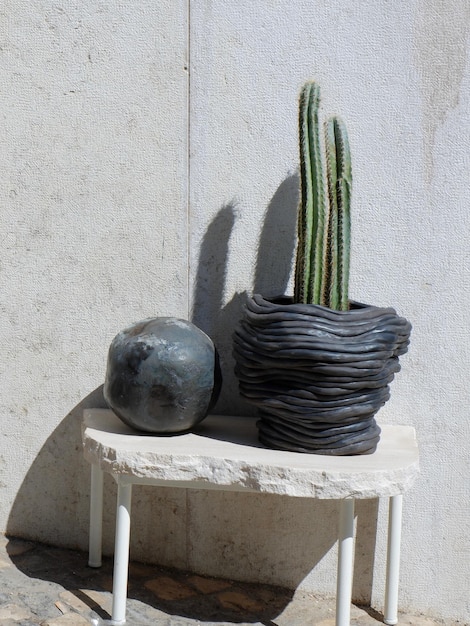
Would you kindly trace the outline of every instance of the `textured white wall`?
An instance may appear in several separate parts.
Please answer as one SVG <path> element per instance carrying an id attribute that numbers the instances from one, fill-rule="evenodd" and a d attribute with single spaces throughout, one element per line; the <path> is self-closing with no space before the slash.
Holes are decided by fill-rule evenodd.
<path id="1" fill-rule="evenodd" d="M 0 341 L 3 348 L 0 366 L 0 491 L 1 528 L 13 533 L 61 543 L 86 545 L 88 470 L 82 463 L 80 437 L 81 406 L 103 402 L 98 388 L 103 382 L 107 349 L 113 336 L 127 324 L 152 315 L 188 315 L 187 180 L 187 7 L 185 1 L 140 2 L 135 5 L 111 1 L 59 2 L 4 2 L 0 15 L 1 134 L 0 157 L 1 168 Z"/>
<path id="2" fill-rule="evenodd" d="M 1 183 L 0 334 L 3 347 L 0 446 L 1 526 L 11 532 L 68 545 L 86 546 L 88 469 L 80 458 L 80 407 L 102 402 L 99 391 L 108 343 L 121 327 L 148 315 L 189 316 L 214 337 L 221 353 L 226 383 L 218 410 L 250 412 L 237 395 L 232 370 L 230 335 L 239 314 L 244 291 L 281 292 L 289 288 L 297 196 L 296 96 L 305 79 L 320 81 L 325 111 L 342 115 L 350 132 L 354 166 L 352 298 L 395 308 L 414 323 L 411 348 L 392 387 L 392 399 L 380 413 L 380 421 L 412 424 L 417 428 L 422 458 L 422 476 L 405 500 L 400 601 L 403 607 L 469 621 L 469 423 L 467 412 L 469 257 L 469 50 L 470 10 L 466 0 L 321 2 L 317 0 L 224 2 L 220 0 L 140 2 L 128 8 L 114 0 L 61 3 L 39 0 L 30 3 L 6 2 L 0 16 L 2 96 Z M 141 489 L 136 491 L 133 555 L 177 567 L 334 593 L 336 504 L 237 494 Z M 354 595 L 382 605 L 383 572 L 372 573 L 374 549 L 379 563 L 384 555 L 384 524 L 372 502 L 358 507 L 359 544 Z M 112 550 L 113 494 L 107 499 L 106 550 Z"/>

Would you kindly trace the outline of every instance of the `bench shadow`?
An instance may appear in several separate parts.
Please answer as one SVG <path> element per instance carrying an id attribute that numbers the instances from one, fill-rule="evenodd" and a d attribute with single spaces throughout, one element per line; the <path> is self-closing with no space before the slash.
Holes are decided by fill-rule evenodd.
<path id="1" fill-rule="evenodd" d="M 115 483 L 109 475 L 105 476 L 103 542 L 103 566 L 97 569 L 89 567 L 87 553 L 90 486 L 90 467 L 83 457 L 81 438 L 83 411 L 88 408 L 106 408 L 101 385 L 74 407 L 58 425 L 42 447 L 21 484 L 10 512 L 6 532 L 9 541 L 6 550 L 13 565 L 30 579 L 25 582 L 24 597 L 34 596 L 34 580 L 42 580 L 58 584 L 75 597 L 74 607 L 78 602 L 89 619 L 110 620 L 110 594 L 112 587 L 113 558 L 107 555 L 113 554 L 116 495 Z M 180 616 L 202 621 L 257 622 L 270 626 L 274 617 L 291 601 L 294 591 L 276 586 L 227 581 L 156 565 L 141 565 L 145 559 L 140 556 L 139 561 L 131 561 L 128 598 L 169 615 Z M 147 490 L 150 496 L 158 500 L 155 487 L 135 486 L 133 492 L 133 530 L 138 531 L 141 493 Z M 201 580 L 208 585 L 226 586 L 235 599 L 228 598 L 221 604 L 219 594 L 200 590 Z M 159 595 L 159 581 L 174 580 L 172 591 L 174 597 Z M 161 515 L 162 523 L 171 518 L 172 512 L 163 511 L 166 501 L 154 505 Z M 131 559 L 138 540 L 138 532 L 132 532 Z M 237 597 L 244 597 L 250 600 L 245 607 L 237 605 Z M 53 482 L 42 479 L 51 474 L 51 468 L 57 479 Z M 97 597 L 97 593 L 108 592 L 103 603 Z M 208 521 L 202 524 L 209 524 L 212 513 L 207 511 Z M 270 601 L 261 603 L 262 597 Z M 54 536 L 54 546 L 49 545 Z M 160 488 L 166 492 L 172 489 Z"/>
<path id="2" fill-rule="evenodd" d="M 294 591 L 274 585 L 250 583 L 199 575 L 173 569 L 131 561 L 129 571 L 127 618 L 129 624 L 152 624 L 155 619 L 172 616 L 207 622 L 222 621 L 226 623 L 254 623 L 266 626 L 275 626 L 277 617 L 294 601 Z M 30 580 L 25 585 L 34 587 L 34 580 L 44 580 L 61 586 L 68 594 L 56 592 L 63 612 L 65 606 L 72 613 L 76 612 L 97 626 L 110 622 L 113 561 L 112 557 L 104 557 L 102 567 L 93 569 L 87 565 L 87 553 L 13 539 L 6 545 L 6 551 L 14 565 Z M 365 608 L 371 617 L 379 621 L 383 618 L 376 610 Z M 364 608 L 365 603 L 356 599 L 355 603 Z M 148 612 L 149 607 L 158 613 Z"/>
<path id="3" fill-rule="evenodd" d="M 164 492 L 188 492 L 186 505 L 194 511 L 190 520 L 186 518 L 185 508 L 176 510 L 191 530 L 191 552 L 198 550 L 183 569 L 175 570 L 156 565 L 142 566 L 134 561 L 130 567 L 129 597 L 166 614 L 206 621 L 260 623 L 269 626 L 291 601 L 297 585 L 335 543 L 336 535 L 335 525 L 327 524 L 321 532 L 323 539 L 308 530 L 311 519 L 337 518 L 336 504 L 299 499 L 293 504 L 284 496 L 160 488 Z M 87 564 L 90 482 L 90 467 L 83 457 L 81 431 L 83 411 L 87 408 L 106 408 L 101 387 L 97 387 L 66 415 L 44 443 L 21 484 L 10 512 L 6 532 L 11 541 L 10 558 L 14 565 L 28 577 L 27 588 L 35 588 L 34 580 L 39 579 L 60 585 L 100 620 L 109 619 L 110 605 L 109 596 L 112 586 L 112 558 L 114 539 L 116 488 L 112 477 L 105 475 L 103 538 L 103 568 L 93 570 Z M 149 518 L 138 518 L 141 500 L 153 501 L 152 515 L 158 515 L 162 529 L 149 534 L 156 542 L 163 541 L 174 512 L 166 510 L 171 499 L 163 498 L 156 487 L 136 486 L 133 491 L 133 529 L 131 543 L 131 559 L 146 560 L 139 543 L 140 526 L 149 526 Z M 220 582 L 221 571 L 227 566 L 226 576 L 232 581 L 238 577 L 228 570 L 235 561 L 238 565 L 239 576 L 244 582 L 231 582 L 223 604 L 218 593 L 203 593 L 196 587 L 201 579 Z M 188 598 L 158 596 L 158 582 L 149 587 L 144 583 L 161 579 L 176 579 L 176 588 L 192 591 Z M 273 585 L 256 582 L 270 580 L 270 571 L 290 569 L 293 585 Z M 279 541 L 298 545 L 298 554 L 288 551 L 279 561 Z M 18 540 L 31 542 L 31 548 L 25 551 L 15 549 Z M 96 593 L 108 591 L 108 600 L 103 605 L 97 598 Z M 266 528 L 266 504 L 273 510 L 273 517 Z M 213 518 L 221 515 L 220 528 L 215 528 Z M 292 516 L 301 520 L 297 528 L 292 528 Z M 238 597 L 249 598 L 243 607 L 239 605 Z M 296 511 L 286 517 L 286 508 Z M 230 432 L 225 431 L 224 438 L 231 438 Z M 250 511 L 249 519 L 243 512 Z"/>
<path id="4" fill-rule="evenodd" d="M 147 612 L 149 607 L 167 616 L 175 616 L 205 622 L 221 621 L 231 623 L 260 623 L 266 626 L 274 626 L 273 621 L 292 600 L 293 592 L 273 585 L 251 584 L 201 576 L 168 568 L 131 562 L 129 572 L 127 624 L 152 624 L 154 620 L 165 616 Z M 103 557 L 102 568 L 91 568 L 86 565 L 87 555 L 82 552 L 53 547 L 43 544 L 29 543 L 12 539 L 5 548 L 13 564 L 32 581 L 37 578 L 60 585 L 69 594 L 61 596 L 62 608 L 70 608 L 70 613 L 78 613 L 93 624 L 110 623 L 113 564 L 112 558 Z"/>
<path id="5" fill-rule="evenodd" d="M 175 489 L 172 491 L 187 492 L 187 506 L 194 511 L 186 520 L 191 536 L 189 550 L 192 555 L 183 571 L 170 569 L 156 565 L 142 566 L 135 562 L 130 566 L 129 597 L 166 614 L 206 621 L 259 623 L 271 626 L 277 616 L 291 603 L 295 588 L 335 544 L 337 533 L 337 503 L 276 495 Z M 90 469 L 83 457 L 81 442 L 82 415 L 85 408 L 106 408 L 100 386 L 80 402 L 61 422 L 43 445 L 19 489 L 8 520 L 7 534 L 11 539 L 10 557 L 15 566 L 29 578 L 26 587 L 34 588 L 35 578 L 60 585 L 100 619 L 109 619 L 110 603 L 109 596 L 112 586 L 112 558 L 105 556 L 102 569 L 91 569 L 87 564 Z M 158 515 L 160 527 L 173 519 L 166 500 L 152 487 L 136 486 L 133 492 L 133 526 L 131 545 L 131 560 L 139 549 L 139 526 L 152 524 L 147 517 L 139 519 L 141 493 L 145 491 L 154 502 L 152 513 Z M 113 554 L 116 493 L 114 480 L 105 475 L 103 542 L 104 556 Z M 219 585 L 221 572 L 231 580 L 222 603 L 220 593 L 202 593 L 198 586 L 202 580 Z M 176 580 L 174 588 L 184 590 L 175 597 L 163 597 L 158 593 L 161 579 Z M 271 572 L 289 570 L 291 583 L 278 585 L 260 584 L 259 581 L 276 580 Z M 31 549 L 24 551 L 15 549 L 16 537 L 32 542 Z M 311 532 L 312 520 L 328 520 L 315 532 Z M 108 591 L 106 604 L 97 599 L 96 592 Z M 58 480 L 44 482 L 43 477 L 51 475 L 51 466 Z M 165 540 L 154 532 L 149 534 L 156 542 Z M 238 575 L 229 569 L 233 563 L 237 564 Z M 225 438 L 237 437 L 223 429 Z M 185 516 L 184 509 L 177 509 L 177 514 Z M 56 547 L 49 546 L 52 535 Z M 138 561 L 146 561 L 141 551 Z M 240 605 L 239 597 L 249 599 Z M 244 582 L 231 582 L 242 577 Z M 215 527 L 213 517 L 219 520 Z"/>

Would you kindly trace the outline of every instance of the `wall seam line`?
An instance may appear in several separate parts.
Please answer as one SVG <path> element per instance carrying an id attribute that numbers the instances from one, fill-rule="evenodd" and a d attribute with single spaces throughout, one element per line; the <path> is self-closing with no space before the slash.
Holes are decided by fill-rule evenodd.
<path id="1" fill-rule="evenodd" d="M 187 83 L 187 100 L 186 104 L 187 108 L 187 129 L 186 146 L 187 154 L 186 173 L 187 177 L 186 188 L 186 201 L 187 229 L 186 234 L 187 256 L 187 283 L 186 287 L 187 291 L 186 296 L 187 319 L 191 319 L 191 298 L 190 291 L 191 269 L 191 241 L 190 237 L 191 227 L 191 0 L 187 0 L 187 5 L 186 9 L 187 17 L 187 46 L 186 61 Z"/>
<path id="2" fill-rule="evenodd" d="M 187 0 L 186 10 L 187 20 L 186 68 L 187 75 L 186 116 L 187 121 L 186 136 L 186 174 L 187 178 L 186 185 L 186 238 L 187 254 L 186 299 L 187 319 L 191 319 L 191 298 L 190 291 L 191 269 L 191 239 L 190 235 L 191 229 L 191 0 Z M 189 489 L 185 489 L 185 494 L 185 558 L 185 566 L 188 572 L 191 568 L 191 537 L 190 530 L 191 506 Z"/>

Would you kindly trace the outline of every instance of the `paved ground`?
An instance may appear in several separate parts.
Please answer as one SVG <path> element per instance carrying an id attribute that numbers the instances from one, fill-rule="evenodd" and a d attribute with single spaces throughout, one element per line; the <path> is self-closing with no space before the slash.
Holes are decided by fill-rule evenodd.
<path id="1" fill-rule="evenodd" d="M 305 594 L 297 594 L 275 587 L 263 585 L 250 585 L 167 570 L 157 567 L 132 563 L 130 569 L 129 596 L 127 607 L 127 625 L 132 626 L 225 626 L 236 624 L 240 626 L 334 626 L 334 601 Z M 87 567 L 87 555 L 83 553 L 0 537 L 0 626 L 80 626 L 109 624 L 111 603 L 112 561 L 107 559 L 99 570 Z M 376 626 L 382 622 L 381 616 L 374 611 L 352 606 L 351 626 Z M 403 626 L 469 626 L 458 622 L 441 622 L 420 616 L 402 614 L 399 623 Z"/>

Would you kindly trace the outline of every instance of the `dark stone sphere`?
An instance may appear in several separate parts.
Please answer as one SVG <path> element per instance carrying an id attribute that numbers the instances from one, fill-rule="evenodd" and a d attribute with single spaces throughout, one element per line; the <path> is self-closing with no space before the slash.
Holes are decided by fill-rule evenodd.
<path id="1" fill-rule="evenodd" d="M 143 320 L 121 331 L 112 341 L 109 350 L 104 390 L 104 396 L 109 406 L 124 423 L 138 430 L 159 434 L 169 434 L 187 431 L 204 419 L 217 400 L 221 385 L 221 376 L 217 352 L 211 339 L 191 322 L 171 317 L 162 317 Z"/>

